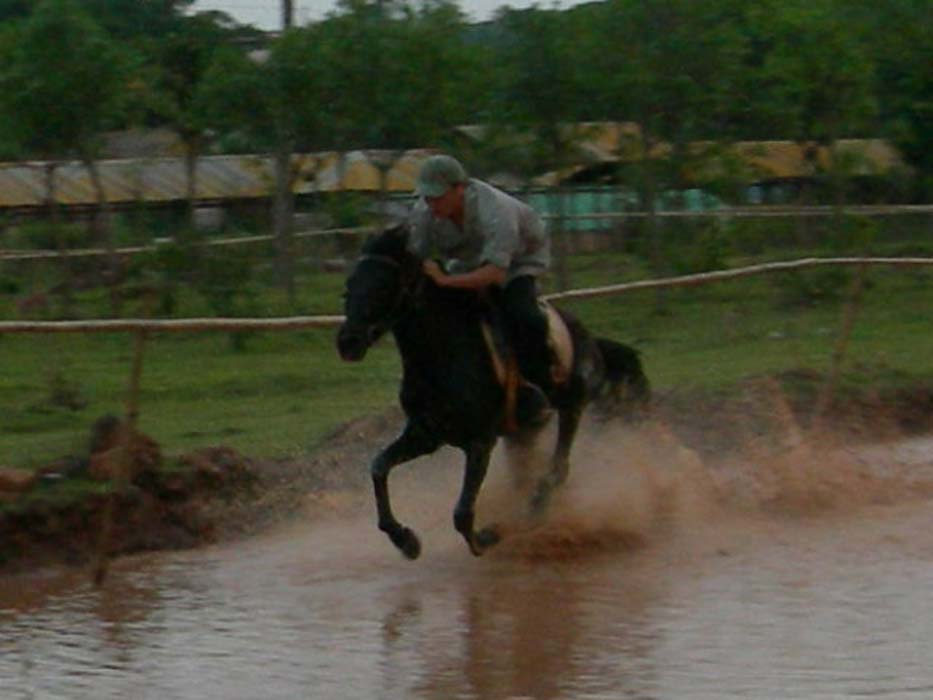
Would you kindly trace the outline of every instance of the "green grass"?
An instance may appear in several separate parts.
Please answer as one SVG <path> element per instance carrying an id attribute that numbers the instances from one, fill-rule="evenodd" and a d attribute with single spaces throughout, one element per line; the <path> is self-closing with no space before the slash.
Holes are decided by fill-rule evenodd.
<path id="1" fill-rule="evenodd" d="M 146 345 L 141 400 L 140 429 L 154 437 L 170 455 L 200 446 L 225 444 L 253 456 L 279 457 L 306 454 L 340 423 L 394 405 L 401 368 L 390 338 L 379 344 L 361 364 L 343 364 L 335 354 L 333 329 L 251 334 L 242 350 L 233 349 L 229 334 L 168 334 L 152 337 Z M 688 289 L 642 292 L 561 304 L 581 317 L 595 333 L 637 346 L 653 385 L 660 391 L 682 388 L 725 389 L 746 377 L 800 368 L 824 371 L 829 367 L 845 305 L 851 271 L 828 278 L 823 271 L 790 276 L 781 273 Z M 90 424 L 103 413 L 122 413 L 132 351 L 132 338 L 125 334 L 0 336 L 0 465 L 35 466 L 65 454 L 85 452 Z M 932 270 L 871 270 L 846 359 L 847 367 L 881 367 L 887 371 L 866 376 L 925 381 L 933 379 Z M 339 313 L 343 275 L 316 273 L 300 279 L 298 307 L 290 307 L 282 294 L 259 282 L 242 312 L 259 315 Z M 651 277 L 639 259 L 627 254 L 575 254 L 569 267 L 573 288 Z M 178 297 L 177 317 L 211 313 L 197 294 L 182 289 Z M 87 319 L 103 314 L 106 296 L 98 292 L 85 293 L 78 302 L 78 315 Z M 13 295 L 0 296 L 0 315 L 13 318 Z M 128 304 L 123 315 L 134 316 L 138 309 Z"/>
<path id="2" fill-rule="evenodd" d="M 232 351 L 227 335 L 155 336 L 145 346 L 139 427 L 157 439 L 167 450 L 180 451 L 203 445 L 226 444 L 252 455 L 283 456 L 306 452 L 339 423 L 383 407 L 392 400 L 398 376 L 398 362 L 390 345 L 378 348 L 362 366 L 345 365 L 337 360 L 333 347 L 333 330 L 316 332 L 263 334 L 250 337 L 244 351 Z M 0 402 L 4 417 L 0 442 L 4 463 L 29 464 L 84 449 L 91 423 L 104 412 L 122 413 L 130 363 L 131 339 L 128 335 L 85 335 L 81 336 L 11 336 L 0 341 L 0 357 L 5 367 L 16 368 L 14 381 L 4 381 L 0 390 Z M 84 407 L 74 409 L 56 404 L 51 395 L 51 375 L 62 375 Z"/>
<path id="3" fill-rule="evenodd" d="M 735 381 L 749 374 L 779 371 L 796 367 L 827 368 L 842 324 L 843 311 L 851 288 L 852 271 L 845 271 L 832 290 L 820 298 L 797 301 L 798 288 L 826 273 L 820 271 L 799 273 L 806 280 L 793 280 L 784 272 L 691 288 L 636 292 L 605 298 L 567 302 L 561 304 L 576 313 L 594 331 L 638 345 L 655 383 L 660 386 L 714 386 Z M 933 305 L 933 269 L 896 270 L 876 268 L 869 271 L 847 356 L 850 363 L 883 363 L 925 378 L 933 375 L 933 356 L 922 348 L 933 348 L 933 325 L 929 322 Z M 607 283 L 599 270 L 614 265 L 611 257 L 581 258 L 571 277 L 574 288 Z"/>

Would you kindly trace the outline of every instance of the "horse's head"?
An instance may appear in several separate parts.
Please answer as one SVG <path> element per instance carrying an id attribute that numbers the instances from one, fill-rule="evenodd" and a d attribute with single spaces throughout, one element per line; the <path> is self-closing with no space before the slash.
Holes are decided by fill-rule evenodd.
<path id="1" fill-rule="evenodd" d="M 338 333 L 337 346 L 340 356 L 346 361 L 358 361 L 362 359 L 370 347 L 393 326 L 400 316 L 421 272 L 420 262 L 406 248 L 406 232 L 404 227 L 398 226 L 389 229 L 369 239 L 364 245 L 362 253 L 346 282 L 344 301 L 345 320 Z"/>

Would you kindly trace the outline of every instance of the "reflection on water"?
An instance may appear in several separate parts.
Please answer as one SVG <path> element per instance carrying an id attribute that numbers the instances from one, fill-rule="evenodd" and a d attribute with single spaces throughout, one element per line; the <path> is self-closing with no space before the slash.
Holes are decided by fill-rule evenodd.
<path id="1" fill-rule="evenodd" d="M 923 697 L 932 692 L 933 547 L 901 539 L 926 518 L 922 509 L 902 511 L 895 522 L 883 521 L 868 537 L 859 523 L 852 544 L 849 524 L 783 525 L 780 536 L 752 524 L 752 533 L 725 532 L 687 549 L 604 552 L 554 563 L 495 559 L 474 561 L 455 548 L 416 564 L 376 556 L 343 569 L 333 560 L 324 571 L 296 559 L 312 540 L 258 541 L 243 550 L 219 550 L 205 558 L 192 555 L 150 558 L 120 564 L 104 591 L 75 580 L 42 598 L 24 596 L 21 607 L 5 610 L 0 619 L 0 676 L 5 698 L 531 698 Z"/>
<path id="2" fill-rule="evenodd" d="M 266 699 L 293 698 L 553 699 L 564 698 L 917 698 L 933 696 L 933 545 L 928 502 L 909 502 L 814 518 L 746 514 L 702 520 L 636 548 L 624 541 L 558 558 L 536 557 L 516 548 L 476 561 L 448 531 L 446 515 L 429 532 L 430 549 L 418 563 L 403 562 L 374 532 L 369 518 L 312 523 L 243 544 L 200 552 L 142 557 L 117 562 L 105 588 L 97 591 L 79 574 L 12 579 L 0 582 L 0 687 L 3 700 L 38 698 Z"/>

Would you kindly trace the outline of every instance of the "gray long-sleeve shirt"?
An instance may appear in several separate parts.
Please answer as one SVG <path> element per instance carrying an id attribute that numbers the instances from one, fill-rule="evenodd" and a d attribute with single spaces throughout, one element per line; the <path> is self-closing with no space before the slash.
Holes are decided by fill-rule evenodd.
<path id="1" fill-rule="evenodd" d="M 423 259 L 437 253 L 446 260 L 448 271 L 455 274 L 472 271 L 485 264 L 492 264 L 507 270 L 507 282 L 521 275 L 539 275 L 550 266 L 550 240 L 543 221 L 530 206 L 487 183 L 476 179 L 470 179 L 464 190 L 464 216 L 462 228 L 450 220 L 435 218 L 425 200 L 419 199 L 409 215 L 409 249 Z"/>

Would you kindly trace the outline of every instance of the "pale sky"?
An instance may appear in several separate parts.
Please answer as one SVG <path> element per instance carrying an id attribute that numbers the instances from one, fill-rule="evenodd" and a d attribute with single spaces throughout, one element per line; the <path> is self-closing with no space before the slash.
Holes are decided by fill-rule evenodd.
<path id="1" fill-rule="evenodd" d="M 261 29 L 267 30 L 281 28 L 281 0 L 197 0 L 193 6 L 194 10 L 223 10 L 242 23 L 254 25 Z M 586 0 L 560 0 L 560 2 L 527 0 L 460 0 L 459 5 L 471 20 L 478 21 L 489 19 L 498 7 L 506 5 L 517 8 L 529 7 L 535 4 L 548 8 L 555 7 L 564 8 L 572 6 Z M 296 25 L 321 19 L 335 6 L 335 0 L 293 0 Z"/>

